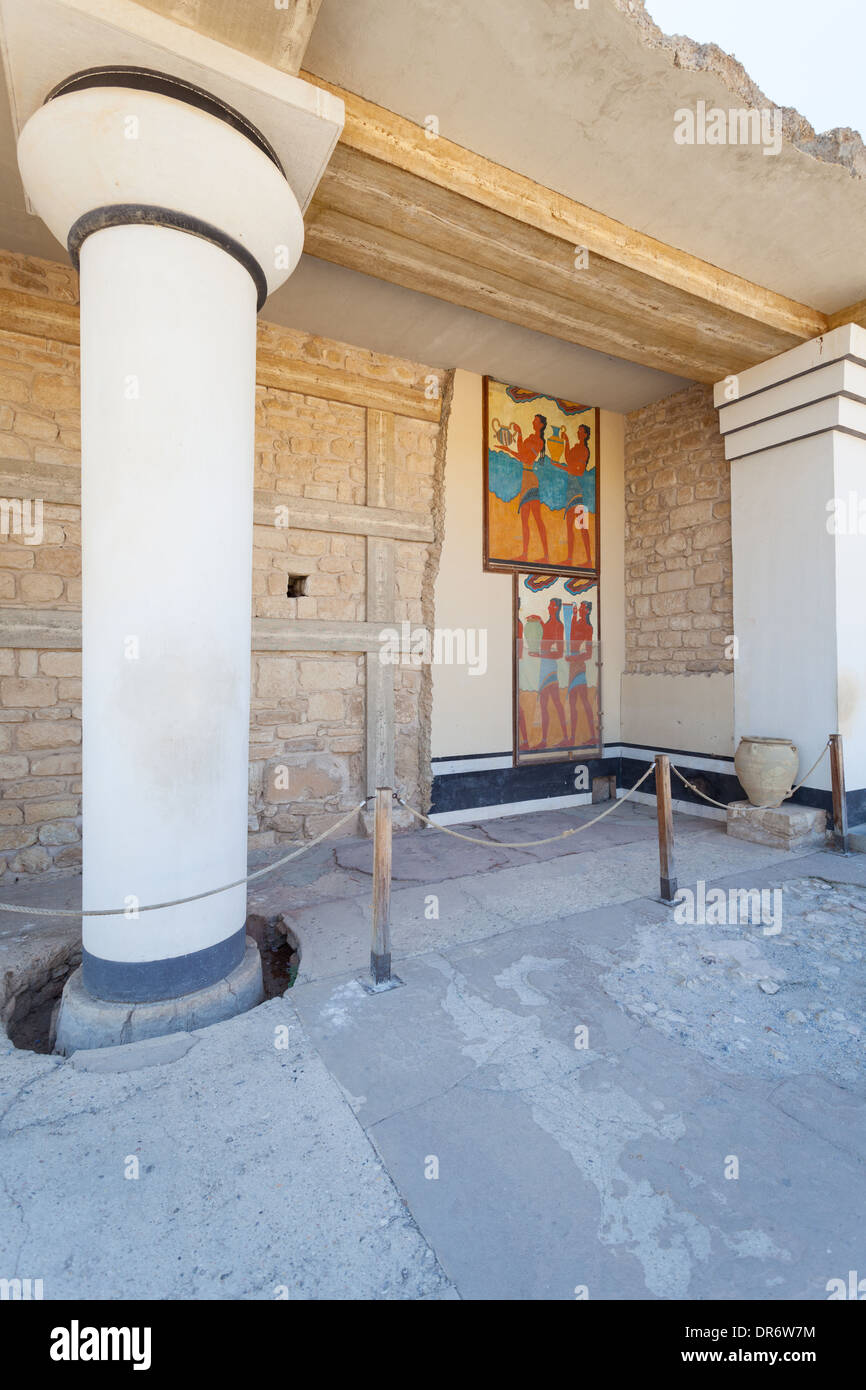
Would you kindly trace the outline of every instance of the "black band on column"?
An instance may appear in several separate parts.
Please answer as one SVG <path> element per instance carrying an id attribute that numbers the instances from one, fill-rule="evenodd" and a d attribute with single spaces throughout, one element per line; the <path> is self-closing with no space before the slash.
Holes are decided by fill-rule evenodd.
<path id="1" fill-rule="evenodd" d="M 88 236 L 103 229 L 125 225 L 157 225 L 189 233 L 214 244 L 238 261 L 249 273 L 255 285 L 257 294 L 257 312 L 263 307 L 268 295 L 267 279 L 259 263 L 243 245 L 212 224 L 187 214 L 163 207 L 141 204 L 115 204 L 96 208 L 82 215 L 71 227 L 67 239 L 67 246 L 74 268 L 78 271 L 80 247 Z"/>
<path id="2" fill-rule="evenodd" d="M 242 926 L 238 931 L 222 941 L 203 949 L 186 955 L 145 962 L 115 961 L 93 955 L 85 949 L 82 954 L 82 981 L 88 992 L 96 998 L 108 1001 L 144 1003 L 177 998 L 204 989 L 230 974 L 240 963 L 245 953 L 246 928 Z"/>
<path id="3" fill-rule="evenodd" d="M 68 93 L 96 87 L 120 87 L 157 93 L 185 103 L 209 114 L 229 125 L 254 143 L 276 166 L 285 178 L 285 171 L 275 151 L 264 135 L 241 112 L 204 89 L 186 80 L 153 70 L 130 65 L 103 65 L 80 71 L 65 78 L 48 93 L 43 104 Z"/>

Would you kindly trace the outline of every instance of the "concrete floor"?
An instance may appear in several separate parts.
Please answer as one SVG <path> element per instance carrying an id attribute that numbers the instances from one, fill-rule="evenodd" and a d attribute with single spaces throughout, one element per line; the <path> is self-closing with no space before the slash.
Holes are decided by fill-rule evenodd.
<path id="1" fill-rule="evenodd" d="M 505 849 L 501 841 L 551 835 L 594 812 L 545 813 L 461 828 L 485 841 L 471 846 L 430 830 L 395 839 L 393 909 L 394 964 L 403 987 L 371 996 L 359 984 L 369 953 L 370 843 L 348 840 L 326 844 L 251 888 L 249 911 L 287 914 L 302 941 L 301 971 L 294 989 L 249 1014 L 199 1033 L 64 1059 L 0 1049 L 0 1277 L 43 1278 L 45 1298 L 354 1298 L 593 1299 L 827 1298 L 826 1283 L 864 1265 L 866 1126 L 862 1003 L 866 981 L 866 858 L 805 851 L 795 855 L 729 839 L 715 821 L 676 817 L 679 883 L 781 889 L 782 930 L 775 935 L 752 923 L 682 924 L 657 900 L 655 820 L 630 804 L 578 837 L 538 849 Z M 0 917 L 0 970 L 52 926 Z M 74 902 L 79 879 L 4 888 L 3 901 Z"/>

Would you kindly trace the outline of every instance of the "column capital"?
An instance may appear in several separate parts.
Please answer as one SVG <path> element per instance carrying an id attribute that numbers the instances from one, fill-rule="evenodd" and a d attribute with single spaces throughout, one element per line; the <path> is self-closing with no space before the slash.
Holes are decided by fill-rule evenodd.
<path id="1" fill-rule="evenodd" d="M 73 74 L 58 85 L 23 128 L 17 147 L 23 183 L 38 215 L 68 249 L 75 265 L 84 238 L 106 227 L 145 223 L 173 227 L 214 242 L 246 266 L 256 285 L 258 306 L 292 274 L 302 251 L 304 230 L 300 208 L 275 152 L 260 131 L 233 107 L 192 84 L 152 70 L 112 65 Z"/>

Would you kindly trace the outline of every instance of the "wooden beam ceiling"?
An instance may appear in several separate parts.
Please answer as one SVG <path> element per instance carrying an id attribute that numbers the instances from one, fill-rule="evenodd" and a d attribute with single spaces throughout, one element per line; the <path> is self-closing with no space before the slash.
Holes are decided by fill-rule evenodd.
<path id="1" fill-rule="evenodd" d="M 292 75 L 296 75 L 302 64 L 322 0 L 274 0 L 271 4 L 238 0 L 136 0 L 144 7 Z"/>
<path id="2" fill-rule="evenodd" d="M 308 212 L 306 249 L 311 255 L 558 338 L 695 380 L 714 382 L 828 331 L 828 316 L 660 242 L 439 137 L 429 140 L 423 128 L 304 72 L 303 78 L 344 98 L 347 118 L 341 141 Z M 575 266 L 575 248 L 589 251 L 585 269 Z"/>
<path id="3" fill-rule="evenodd" d="M 828 326 L 830 330 L 850 324 L 855 324 L 861 327 L 866 327 L 866 299 L 830 314 L 828 318 Z"/>
<path id="4" fill-rule="evenodd" d="M 442 401 L 438 395 L 430 399 L 424 386 L 407 385 L 320 363 L 308 361 L 281 348 L 278 335 L 275 345 L 268 323 L 259 323 L 256 362 L 256 381 L 258 385 L 391 412 L 397 415 L 433 422 L 439 421 Z M 79 345 L 79 304 L 58 301 L 43 294 L 32 294 L 0 287 L 0 331 Z"/>

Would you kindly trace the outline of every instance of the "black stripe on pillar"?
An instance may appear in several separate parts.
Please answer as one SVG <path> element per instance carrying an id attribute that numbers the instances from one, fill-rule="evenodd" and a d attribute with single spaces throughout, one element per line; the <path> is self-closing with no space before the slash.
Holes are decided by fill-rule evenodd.
<path id="1" fill-rule="evenodd" d="M 133 1003 L 145 1003 L 178 998 L 210 986 L 228 975 L 240 964 L 245 952 L 246 927 L 242 926 L 236 933 L 211 946 L 189 954 L 158 960 L 142 962 L 115 961 L 96 956 L 84 949 L 82 956 L 82 980 L 87 991 L 97 999 Z"/>
<path id="2" fill-rule="evenodd" d="M 253 280 L 257 294 L 257 312 L 261 310 L 268 296 L 266 277 L 260 265 L 247 248 L 212 224 L 188 214 L 160 206 L 141 204 L 113 204 L 93 209 L 79 217 L 70 228 L 67 239 L 67 246 L 74 269 L 79 271 L 79 255 L 81 246 L 88 236 L 103 229 L 126 225 L 156 225 L 182 231 L 214 244 L 231 256 L 245 268 Z"/>
<path id="3" fill-rule="evenodd" d="M 65 78 L 48 93 L 43 104 L 72 92 L 100 87 L 118 87 L 157 93 L 182 102 L 217 118 L 243 135 L 262 151 L 285 177 L 285 172 L 277 154 L 262 132 L 238 110 L 206 90 L 186 80 L 153 70 L 132 65 L 107 64 L 80 71 Z"/>

